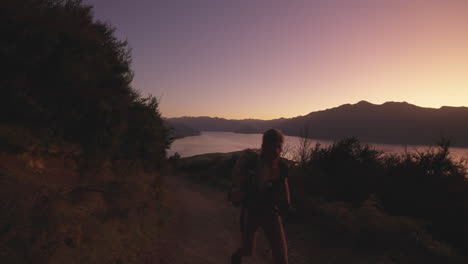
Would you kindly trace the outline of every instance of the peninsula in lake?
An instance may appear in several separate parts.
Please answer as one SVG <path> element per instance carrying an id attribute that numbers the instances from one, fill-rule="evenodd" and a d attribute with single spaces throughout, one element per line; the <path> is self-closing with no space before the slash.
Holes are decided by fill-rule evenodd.
<path id="1" fill-rule="evenodd" d="M 188 127 L 196 131 L 219 131 L 243 133 L 261 133 L 265 130 L 272 127 L 280 129 L 289 136 L 298 136 L 305 135 L 311 138 L 330 140 L 335 140 L 347 137 L 354 136 L 365 142 L 370 142 L 396 144 L 434 144 L 443 137 L 451 139 L 452 146 L 468 147 L 468 107 L 450 107 L 444 106 L 438 109 L 421 107 L 404 102 L 388 102 L 379 105 L 370 103 L 366 101 L 361 101 L 355 104 L 345 104 L 338 107 L 310 113 L 306 115 L 292 118 L 284 118 L 269 120 L 248 119 L 238 120 L 232 120 L 215 117 L 187 117 L 169 118 L 165 120 L 176 126 Z"/>

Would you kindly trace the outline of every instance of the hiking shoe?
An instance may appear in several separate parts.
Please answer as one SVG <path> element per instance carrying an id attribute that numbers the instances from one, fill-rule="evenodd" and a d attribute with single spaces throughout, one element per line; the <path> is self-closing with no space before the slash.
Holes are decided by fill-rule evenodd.
<path id="1" fill-rule="evenodd" d="M 231 257 L 231 264 L 241 264 L 241 258 L 238 254 L 234 253 Z"/>

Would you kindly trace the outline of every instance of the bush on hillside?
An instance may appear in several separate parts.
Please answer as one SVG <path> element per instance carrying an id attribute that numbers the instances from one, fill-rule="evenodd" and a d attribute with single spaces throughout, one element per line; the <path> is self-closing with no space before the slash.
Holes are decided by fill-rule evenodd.
<path id="1" fill-rule="evenodd" d="M 156 97 L 143 97 L 130 86 L 133 74 L 130 69 L 130 53 L 127 43 L 117 39 L 111 26 L 94 20 L 90 8 L 78 0 L 7 0 L 0 3 L 0 28 L 2 35 L 0 42 L 0 55 L 3 67 L 0 84 L 0 263 L 141 263 L 144 258 L 154 259 L 154 248 L 163 216 L 161 176 L 155 169 L 159 168 L 165 157 L 170 141 L 161 120 Z"/>
<path id="2" fill-rule="evenodd" d="M 444 140 L 437 149 L 432 149 L 422 152 L 384 155 L 384 153 L 368 145 L 362 145 L 356 138 L 348 138 L 337 142 L 328 147 L 323 148 L 318 145 L 310 151 L 311 155 L 309 161 L 303 168 L 299 168 L 299 174 L 303 174 L 303 185 L 297 187 L 305 189 L 297 193 L 320 196 L 330 201 L 342 201 L 350 204 L 357 208 L 370 197 L 376 197 L 381 203 L 382 209 L 388 214 L 400 216 L 406 216 L 424 220 L 430 223 L 427 227 L 428 231 L 437 239 L 449 242 L 453 246 L 468 253 L 467 241 L 468 231 L 466 224 L 468 220 L 468 191 L 467 170 L 463 160 L 457 161 L 451 158 L 449 150 L 450 143 Z"/>
<path id="3" fill-rule="evenodd" d="M 37 135 L 43 135 L 48 140 L 40 140 L 50 144 L 64 141 L 79 144 L 87 161 L 91 161 L 123 158 L 149 161 L 146 165 L 160 163 L 170 142 L 159 113 L 157 100 L 153 97 L 143 98 L 130 85 L 133 75 L 130 68 L 131 58 L 127 42 L 118 40 L 114 35 L 114 29 L 109 25 L 98 21 L 94 21 L 90 6 L 86 6 L 79 0 L 7 0 L 0 3 L 0 29 L 4 37 L 0 43 L 0 56 L 4 66 L 0 83 L 0 123 L 14 125 L 33 129 Z"/>

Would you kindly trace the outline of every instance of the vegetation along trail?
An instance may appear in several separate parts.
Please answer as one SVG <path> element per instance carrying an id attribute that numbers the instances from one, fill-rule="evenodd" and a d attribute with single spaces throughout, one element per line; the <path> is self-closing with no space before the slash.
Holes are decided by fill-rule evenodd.
<path id="1" fill-rule="evenodd" d="M 196 183 L 186 177 L 172 173 L 165 174 L 163 188 L 163 200 L 166 211 L 161 231 L 157 240 L 156 254 L 151 256 L 148 263 L 171 264 L 217 264 L 230 263 L 230 255 L 239 245 L 240 238 L 239 225 L 239 209 L 232 207 L 226 199 L 226 193 L 218 188 L 209 185 Z M 368 252 L 364 253 L 357 251 L 350 245 L 346 246 L 346 243 L 327 243 L 320 226 L 315 224 L 294 220 L 285 224 L 289 255 L 289 263 L 298 264 L 325 263 L 379 263 L 383 264 L 400 263 L 387 255 L 380 252 Z M 273 263 L 268 243 L 261 230 L 258 236 L 255 256 L 244 258 L 243 263 L 250 264 L 268 264 Z"/>
<path id="2" fill-rule="evenodd" d="M 157 250 L 158 254 L 156 262 L 161 264 L 192 263 L 190 264 L 228 263 L 231 254 L 238 245 L 240 239 L 239 226 L 239 209 L 234 208 L 227 202 L 225 193 L 214 187 L 197 184 L 183 177 L 174 175 L 167 175 L 164 180 L 164 205 L 169 208 L 169 213 L 163 224 L 163 229 L 158 240 Z M 256 256 L 245 258 L 245 263 L 273 263 L 268 248 L 268 243 L 261 231 L 257 240 L 257 249 Z M 313 263 L 303 256 L 297 243 L 291 239 L 289 251 L 291 263 Z M 297 237 L 301 230 L 297 228 L 286 228 L 290 238 Z"/>

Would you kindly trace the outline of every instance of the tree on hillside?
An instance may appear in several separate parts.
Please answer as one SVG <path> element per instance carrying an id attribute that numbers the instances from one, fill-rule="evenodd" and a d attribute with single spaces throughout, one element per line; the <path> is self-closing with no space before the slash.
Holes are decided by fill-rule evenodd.
<path id="1" fill-rule="evenodd" d="M 127 42 L 119 40 L 114 36 L 114 29 L 108 24 L 93 20 L 92 7 L 83 4 L 81 0 L 7 0 L 0 3 L 0 29 L 3 36 L 0 42 L 0 56 L 4 65 L 0 79 L 0 123 L 33 127 L 54 140 L 61 140 L 81 144 L 86 155 L 96 157 L 159 160 L 165 156 L 165 150 L 170 144 L 159 113 L 157 100 L 153 97 L 143 98 L 130 86 L 134 73 L 130 70 L 131 58 Z"/>

